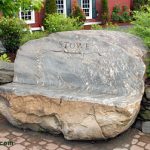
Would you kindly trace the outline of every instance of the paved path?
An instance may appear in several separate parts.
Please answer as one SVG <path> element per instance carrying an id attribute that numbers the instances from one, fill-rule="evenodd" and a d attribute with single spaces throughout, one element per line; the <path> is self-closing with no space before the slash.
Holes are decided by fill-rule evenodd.
<path id="1" fill-rule="evenodd" d="M 64 139 L 62 135 L 60 136 L 56 136 L 44 133 L 39 133 L 33 132 L 28 130 L 24 131 L 14 127 L 7 122 L 4 118 L 0 117 L 0 143 L 6 144 L 8 145 L 0 145 L 0 150 L 145 150 L 150 150 L 150 135 L 146 135 L 137 130 L 133 129 L 129 129 L 128 131 L 117 137 L 111 140 L 103 141 L 68 141 Z M 13 144 L 7 141 L 11 141 L 15 143 L 12 145 Z"/>

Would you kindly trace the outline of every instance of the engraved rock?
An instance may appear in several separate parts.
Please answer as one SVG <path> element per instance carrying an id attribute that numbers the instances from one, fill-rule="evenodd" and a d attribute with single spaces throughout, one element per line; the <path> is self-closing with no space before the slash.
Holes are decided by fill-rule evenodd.
<path id="1" fill-rule="evenodd" d="M 139 39 L 129 34 L 112 31 L 72 31 L 70 32 L 65 32 L 52 34 L 47 37 L 28 42 L 21 47 L 18 52 L 14 66 L 14 76 L 13 83 L 1 86 L 0 89 L 0 111 L 12 124 L 21 128 L 29 128 L 38 131 L 44 131 L 57 134 L 63 133 L 65 138 L 71 140 L 78 140 L 105 139 L 114 137 L 128 129 L 134 121 L 139 111 L 140 105 L 144 90 L 143 76 L 145 71 L 145 67 L 142 58 L 147 51 Z"/>

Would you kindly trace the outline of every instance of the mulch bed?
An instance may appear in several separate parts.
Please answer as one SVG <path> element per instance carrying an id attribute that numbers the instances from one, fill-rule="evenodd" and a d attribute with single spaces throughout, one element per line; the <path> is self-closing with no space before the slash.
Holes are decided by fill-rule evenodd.
<path id="1" fill-rule="evenodd" d="M 7 55 L 11 61 L 12 62 L 14 62 L 16 57 L 16 53 L 7 53 Z"/>

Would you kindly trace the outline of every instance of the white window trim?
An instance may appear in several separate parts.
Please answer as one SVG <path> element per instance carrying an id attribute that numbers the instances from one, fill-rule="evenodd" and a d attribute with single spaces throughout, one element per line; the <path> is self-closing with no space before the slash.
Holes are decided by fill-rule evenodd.
<path id="1" fill-rule="evenodd" d="M 66 1 L 67 0 L 63 0 L 64 7 L 63 8 L 63 13 L 66 17 L 67 15 L 67 11 L 66 4 L 67 6 Z"/>
<path id="2" fill-rule="evenodd" d="M 89 16 L 86 16 L 86 19 L 92 19 L 92 0 L 90 0 L 90 5 L 89 12 Z M 83 10 L 83 0 L 81 0 L 81 7 Z"/>
<path id="3" fill-rule="evenodd" d="M 62 0 L 64 1 L 64 15 L 67 16 L 67 11 L 66 4 L 67 6 L 66 1 L 66 0 Z"/>
<path id="4" fill-rule="evenodd" d="M 34 24 L 35 22 L 35 11 L 33 10 L 31 10 L 31 20 L 23 20 L 28 24 Z M 20 7 L 19 18 L 22 19 L 21 13 L 21 9 Z"/>

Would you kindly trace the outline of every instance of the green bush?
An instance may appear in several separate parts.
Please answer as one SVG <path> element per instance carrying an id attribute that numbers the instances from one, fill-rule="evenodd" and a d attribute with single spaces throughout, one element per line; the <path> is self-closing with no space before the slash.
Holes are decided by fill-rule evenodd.
<path id="1" fill-rule="evenodd" d="M 78 6 L 74 6 L 71 16 L 72 18 L 76 18 L 82 25 L 83 23 L 86 19 L 85 15 L 79 6 L 77 5 Z"/>
<path id="2" fill-rule="evenodd" d="M 114 12 L 112 12 L 112 20 L 116 22 L 119 22 L 120 20 L 120 15 Z"/>
<path id="3" fill-rule="evenodd" d="M 93 24 L 92 26 L 91 24 L 91 29 L 94 30 L 102 30 L 103 29 L 102 26 L 101 26 L 97 24 Z"/>
<path id="4" fill-rule="evenodd" d="M 108 4 L 108 0 L 102 0 L 102 20 L 105 25 L 106 21 L 107 23 L 109 19 L 109 13 Z"/>
<path id="5" fill-rule="evenodd" d="M 140 10 L 142 6 L 149 4 L 150 6 L 150 1 L 148 0 L 133 0 L 134 6 L 133 4 L 133 9 L 136 10 Z"/>
<path id="6" fill-rule="evenodd" d="M 133 16 L 134 20 L 132 23 L 134 25 L 131 31 L 132 33 L 136 34 L 136 35 L 141 37 L 144 41 L 146 45 L 150 48 L 150 6 L 147 6 L 145 10 L 145 8 L 141 9 L 141 11 L 137 11 L 133 12 Z"/>
<path id="7" fill-rule="evenodd" d="M 65 15 L 57 14 L 50 14 L 49 16 L 48 14 L 44 21 L 44 25 L 46 29 L 49 33 L 58 32 L 64 31 L 77 30 L 81 28 L 80 24 L 78 23 L 77 19 L 68 17 L 63 16 Z"/>
<path id="8" fill-rule="evenodd" d="M 24 22 L 19 19 L 15 18 L 4 18 L 4 17 L 0 19 L 0 40 L 1 40 L 3 45 L 9 53 L 10 52 L 16 52 L 20 45 L 21 39 L 23 35 L 23 29 L 26 27 Z"/>
<path id="9" fill-rule="evenodd" d="M 126 12 L 123 12 L 121 16 L 122 18 L 121 22 L 122 21 L 123 22 L 127 22 L 131 21 L 131 18 L 129 12 L 125 11 Z"/>
<path id="10" fill-rule="evenodd" d="M 108 22 L 107 24 L 106 22 L 105 30 L 117 30 L 118 29 L 118 25 L 111 23 L 113 22 Z"/>
<path id="11" fill-rule="evenodd" d="M 115 5 L 112 12 L 112 20 L 116 22 L 119 22 L 120 18 L 120 14 L 121 10 L 119 6 L 117 5 Z"/>
<path id="12" fill-rule="evenodd" d="M 128 11 L 128 7 L 127 6 L 123 6 L 123 10 L 121 10 L 120 6 L 116 5 L 117 6 L 114 6 L 112 14 L 112 20 L 116 22 L 127 22 L 131 21 L 130 12 Z"/>
<path id="13" fill-rule="evenodd" d="M 53 14 L 57 12 L 56 0 L 46 0 L 46 6 L 45 4 L 46 8 L 45 7 L 46 10 L 46 14 Z"/>
<path id="14" fill-rule="evenodd" d="M 142 7 L 140 11 L 134 11 L 133 13 L 134 21 L 131 23 L 134 25 L 132 29 L 131 27 L 131 33 L 132 33 L 142 38 L 145 44 L 148 46 L 148 47 L 150 51 L 150 6 L 146 5 L 148 6 Z M 147 67 L 146 74 L 147 72 L 147 77 L 150 77 L 150 58 L 149 57 L 146 61 L 147 63 Z"/>
<path id="15" fill-rule="evenodd" d="M 11 62 L 11 61 L 7 54 L 4 54 L 0 56 L 0 61 Z"/>
<path id="16" fill-rule="evenodd" d="M 20 44 L 22 45 L 27 42 L 31 40 L 38 39 L 44 37 L 45 37 L 49 34 L 47 32 L 43 31 L 36 31 L 31 34 L 30 32 L 25 32 L 22 37 L 21 39 L 21 43 Z"/>

